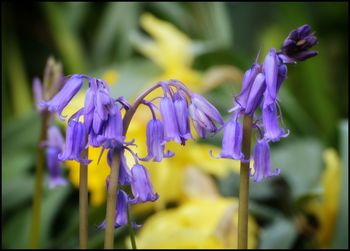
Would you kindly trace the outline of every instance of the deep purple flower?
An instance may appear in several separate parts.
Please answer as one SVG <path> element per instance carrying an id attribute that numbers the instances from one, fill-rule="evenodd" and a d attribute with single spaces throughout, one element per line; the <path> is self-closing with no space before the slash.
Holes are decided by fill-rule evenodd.
<path id="1" fill-rule="evenodd" d="M 74 121 L 75 120 L 71 120 L 68 122 L 68 126 L 66 130 L 66 146 L 64 152 L 58 156 L 60 160 L 75 160 L 85 165 L 87 165 L 90 161 L 86 158 L 88 157 L 82 157 L 81 154 L 85 147 L 86 141 L 86 133 L 84 125 L 80 122 Z"/>
<path id="2" fill-rule="evenodd" d="M 152 160 L 156 162 L 160 162 L 163 158 L 163 157 L 167 158 L 171 157 L 175 154 L 174 153 L 170 151 L 165 152 L 164 154 L 165 145 L 164 134 L 164 130 L 163 125 L 161 121 L 157 119 L 153 119 L 148 122 L 147 129 L 147 146 L 148 154 L 145 158 L 141 158 L 141 160 L 146 161 Z"/>
<path id="3" fill-rule="evenodd" d="M 264 128 L 264 137 L 266 140 L 270 140 L 274 142 L 279 140 L 281 137 L 285 137 L 288 136 L 288 131 L 286 134 L 284 130 L 279 128 L 277 110 L 276 103 L 272 103 L 263 107 L 262 112 L 262 116 Z"/>
<path id="4" fill-rule="evenodd" d="M 132 201 L 134 203 L 150 201 L 154 201 L 158 199 L 159 195 L 156 193 L 154 193 L 152 185 L 149 174 L 146 168 L 140 164 L 136 164 L 132 167 L 131 172 L 132 176 L 131 187 L 134 198 Z"/>
<path id="5" fill-rule="evenodd" d="M 82 87 L 84 80 L 84 76 L 82 75 L 76 74 L 72 76 L 71 76 L 59 92 L 50 100 L 45 102 L 45 101 L 40 102 L 40 106 L 44 108 L 46 108 L 47 107 L 50 112 L 57 112 L 59 116 L 62 119 L 66 117 L 61 115 L 63 110 Z"/>
<path id="6" fill-rule="evenodd" d="M 48 130 L 48 138 L 46 142 L 44 144 L 46 147 L 46 158 L 49 174 L 49 188 L 53 188 L 57 186 L 61 186 L 67 184 L 67 181 L 62 177 L 62 173 L 61 162 L 58 158 L 58 154 L 62 152 L 64 144 L 64 140 L 59 130 L 56 126 L 51 126 Z"/>
<path id="7" fill-rule="evenodd" d="M 117 197 L 116 206 L 116 213 L 114 227 L 117 228 L 128 224 L 128 219 L 127 212 L 130 202 L 131 204 L 131 200 L 130 198 L 124 191 L 119 189 Z M 105 220 L 97 227 L 100 229 L 105 229 L 106 225 L 106 221 Z M 137 227 L 139 226 L 133 223 L 133 227 Z"/>
<path id="8" fill-rule="evenodd" d="M 268 144 L 265 140 L 261 139 L 262 140 L 258 140 L 255 146 L 254 153 L 254 174 L 250 173 L 250 177 L 252 175 L 255 182 L 259 182 L 263 180 L 265 178 L 276 176 L 280 174 L 280 170 L 281 169 L 277 168 L 272 172 L 271 173 L 270 153 L 270 149 Z"/>
<path id="9" fill-rule="evenodd" d="M 173 140 L 179 143 L 181 143 L 180 135 L 179 134 L 178 125 L 176 117 L 175 108 L 173 101 L 168 97 L 164 96 L 166 97 L 161 98 L 160 105 L 160 110 L 163 122 L 164 128 L 164 139 L 167 141 Z"/>
<path id="10" fill-rule="evenodd" d="M 306 24 L 290 32 L 289 36 L 285 40 L 282 47 L 280 57 L 284 63 L 293 63 L 296 61 L 303 61 L 318 54 L 318 52 L 309 50 L 312 47 L 317 43 L 317 39 L 311 32 L 311 26 Z"/>
<path id="11" fill-rule="evenodd" d="M 191 103 L 189 107 L 189 113 L 193 121 L 193 123 L 198 134 L 203 138 L 205 138 L 207 132 L 214 133 L 218 131 L 218 129 L 214 122 L 216 122 L 222 125 L 225 123 L 217 109 L 211 104 L 202 96 L 194 93 L 191 98 Z"/>
<path id="12" fill-rule="evenodd" d="M 190 129 L 190 125 L 188 107 L 188 103 L 185 96 L 180 92 L 176 92 L 174 95 L 174 104 L 178 127 L 181 140 L 181 144 L 183 144 L 184 145 L 186 140 L 192 138 L 192 135 Z"/>
<path id="13" fill-rule="evenodd" d="M 240 124 L 237 120 L 237 113 L 236 112 L 230 119 L 226 125 L 225 124 L 222 142 L 222 150 L 220 154 L 221 159 L 222 158 L 227 158 L 241 160 L 244 156 L 242 152 L 241 153 L 242 135 L 242 128 Z"/>

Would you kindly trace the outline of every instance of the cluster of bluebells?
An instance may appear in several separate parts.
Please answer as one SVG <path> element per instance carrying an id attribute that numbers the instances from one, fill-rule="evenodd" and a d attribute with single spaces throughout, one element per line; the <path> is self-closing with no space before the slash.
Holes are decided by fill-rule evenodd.
<path id="1" fill-rule="evenodd" d="M 287 77 L 287 64 L 305 60 L 318 54 L 317 52 L 308 50 L 317 43 L 317 38 L 311 32 L 311 27 L 308 25 L 304 25 L 291 32 L 285 40 L 281 49 L 277 52 L 274 48 L 270 49 L 262 64 L 258 64 L 258 57 L 252 67 L 245 72 L 242 85 L 241 92 L 233 100 L 234 107 L 229 111 L 234 113 L 224 127 L 224 133 L 222 143 L 222 150 L 220 154 L 220 158 L 228 158 L 242 160 L 247 160 L 251 156 L 246 156 L 241 152 L 242 138 L 242 128 L 241 121 L 243 116 L 248 115 L 252 116 L 254 120 L 253 124 L 257 131 L 258 136 L 254 150 L 254 172 L 249 172 L 255 182 L 259 182 L 266 178 L 279 175 L 280 169 L 271 170 L 269 141 L 275 142 L 288 135 L 289 131 L 279 127 L 282 122 L 282 115 L 279 107 L 277 94 L 283 82 Z M 262 117 L 258 117 L 255 112 L 260 105 Z"/>
<path id="2" fill-rule="evenodd" d="M 128 224 L 127 209 L 130 204 L 141 203 L 157 200 L 159 196 L 153 189 L 148 171 L 139 161 L 160 161 L 164 158 L 172 157 L 174 153 L 170 151 L 165 151 L 165 144 L 170 141 L 174 141 L 183 145 L 192 137 L 190 126 L 190 119 L 200 137 L 204 138 L 210 133 L 218 132 L 218 126 L 222 126 L 224 122 L 218 110 L 202 96 L 198 94 L 190 92 L 184 84 L 177 80 L 161 81 L 147 91 L 142 98 L 132 106 L 122 97 L 115 99 L 111 97 L 109 88 L 106 81 L 80 74 L 74 74 L 66 79 L 64 86 L 52 99 L 40 102 L 40 107 L 58 115 L 63 121 L 67 118 L 61 113 L 77 93 L 81 90 L 84 83 L 88 82 L 88 88 L 86 92 L 84 106 L 68 119 L 68 125 L 66 131 L 66 142 L 63 152 L 55 151 L 58 161 L 69 160 L 74 160 L 86 165 L 91 161 L 83 153 L 88 146 L 101 147 L 108 151 L 107 158 L 109 165 L 112 165 L 113 154 L 117 151 L 121 157 L 118 180 L 117 206 L 115 220 L 115 228 Z M 152 116 L 147 125 L 147 156 L 140 158 L 130 149 L 134 142 L 126 142 L 121 109 L 135 111 L 140 104 L 146 105 L 150 109 Z M 162 88 L 164 95 L 150 101 L 144 98 L 155 88 Z M 126 150 L 130 152 L 134 158 L 135 163 L 131 169 L 127 166 L 125 155 Z M 125 186 L 131 187 L 131 194 L 126 193 Z M 155 109 L 160 111 L 160 120 L 156 115 Z M 106 184 L 108 188 L 111 177 L 107 177 Z M 105 225 L 105 220 L 99 227 L 103 229 Z M 159 100 L 158 107 L 154 101 Z"/>

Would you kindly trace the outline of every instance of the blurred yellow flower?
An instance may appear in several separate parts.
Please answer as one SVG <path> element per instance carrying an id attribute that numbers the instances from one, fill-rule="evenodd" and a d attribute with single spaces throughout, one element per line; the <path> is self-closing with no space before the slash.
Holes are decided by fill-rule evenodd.
<path id="1" fill-rule="evenodd" d="M 155 63 L 163 70 L 162 74 L 156 78 L 155 82 L 160 80 L 173 79 L 177 79 L 185 83 L 192 91 L 199 91 L 201 86 L 202 80 L 201 74 L 197 71 L 191 68 L 194 58 L 193 54 L 191 50 L 192 42 L 185 34 L 180 31 L 172 24 L 161 20 L 148 13 L 142 15 L 140 21 L 141 25 L 155 40 L 146 40 L 138 41 L 135 45 L 138 50 Z"/>
<path id="2" fill-rule="evenodd" d="M 330 242 L 332 238 L 336 221 L 337 214 L 339 206 L 340 179 L 341 175 L 340 162 L 339 157 L 335 149 L 326 149 L 323 154 L 325 165 L 325 169 L 323 172 L 321 179 L 323 191 L 320 198 L 315 198 L 307 203 L 305 207 L 308 212 L 315 215 L 317 219 L 319 224 L 317 228 L 316 234 L 316 238 L 318 242 L 320 248 L 329 248 Z"/>
<path id="3" fill-rule="evenodd" d="M 178 207 L 173 209 L 168 209 L 157 213 L 149 217 L 144 224 L 136 238 L 138 248 L 150 249 L 171 248 L 191 249 L 198 248 L 237 248 L 237 242 L 238 206 L 238 200 L 234 198 L 224 198 L 220 197 L 214 198 L 200 198 L 196 197 L 188 200 Z M 249 233 L 248 234 L 248 248 L 256 248 L 257 242 L 258 227 L 253 218 L 249 217 L 248 224 Z M 126 243 L 129 243 L 127 239 Z"/>

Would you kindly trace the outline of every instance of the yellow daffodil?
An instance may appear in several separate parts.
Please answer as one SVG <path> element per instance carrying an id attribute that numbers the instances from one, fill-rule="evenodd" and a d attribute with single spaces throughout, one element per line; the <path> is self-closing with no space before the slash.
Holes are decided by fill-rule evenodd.
<path id="1" fill-rule="evenodd" d="M 341 175 L 340 162 L 339 157 L 337 153 L 334 149 L 328 149 L 324 151 L 323 155 L 325 163 L 325 169 L 323 172 L 321 179 L 323 191 L 320 198 L 316 198 L 310 201 L 306 205 L 306 210 L 311 213 L 315 215 L 317 219 L 319 224 L 316 231 L 316 237 L 318 244 L 320 248 L 329 248 L 330 242 L 332 238 L 334 231 L 339 204 L 340 179 Z"/>
<path id="2" fill-rule="evenodd" d="M 152 249 L 169 248 L 181 248 L 185 249 L 204 248 L 237 248 L 237 242 L 238 206 L 238 200 L 234 198 L 200 198 L 192 198 L 185 202 L 177 208 L 164 210 L 148 217 L 136 238 L 138 248 Z M 256 248 L 257 242 L 256 238 L 258 231 L 257 226 L 253 218 L 249 217 L 248 223 L 249 227 L 248 240 L 248 248 Z"/>

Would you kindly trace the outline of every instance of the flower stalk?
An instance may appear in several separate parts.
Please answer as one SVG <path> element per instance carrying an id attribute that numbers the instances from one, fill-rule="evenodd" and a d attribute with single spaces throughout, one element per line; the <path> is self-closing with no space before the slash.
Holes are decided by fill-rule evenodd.
<path id="1" fill-rule="evenodd" d="M 80 169 L 79 196 L 79 233 L 80 249 L 87 249 L 88 247 L 88 165 L 83 165 L 85 164 L 80 163 Z M 83 157 L 86 157 L 88 154 L 88 149 L 85 149 L 82 153 Z"/>
<path id="2" fill-rule="evenodd" d="M 41 142 L 45 142 L 47 138 L 48 123 L 50 115 L 50 113 L 45 110 L 42 114 L 41 129 L 39 142 L 38 147 L 37 164 L 35 178 L 35 187 L 33 200 L 32 219 L 30 246 L 32 249 L 38 248 L 39 237 L 40 225 L 41 206 L 42 194 L 42 186 L 43 176 L 45 161 L 45 152 L 44 148 L 40 144 Z"/>
<path id="3" fill-rule="evenodd" d="M 117 151 L 113 154 L 113 158 L 111 168 L 109 183 L 107 194 L 106 218 L 105 238 L 104 245 L 104 249 L 113 249 L 114 247 L 114 237 L 116 208 L 116 201 L 117 193 L 118 179 L 120 162 L 121 156 L 120 158 L 120 153 L 121 152 Z"/>
<path id="4" fill-rule="evenodd" d="M 244 155 L 249 161 L 241 160 L 240 175 L 240 182 L 239 203 L 238 226 L 238 249 L 247 249 L 248 235 L 248 213 L 249 191 L 249 170 L 250 160 L 249 162 L 251 140 L 252 122 L 252 115 L 245 115 L 243 122 L 243 132 L 242 147 L 242 151 Z"/>

